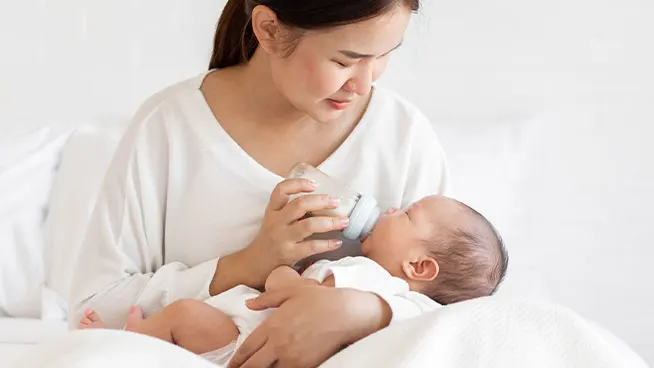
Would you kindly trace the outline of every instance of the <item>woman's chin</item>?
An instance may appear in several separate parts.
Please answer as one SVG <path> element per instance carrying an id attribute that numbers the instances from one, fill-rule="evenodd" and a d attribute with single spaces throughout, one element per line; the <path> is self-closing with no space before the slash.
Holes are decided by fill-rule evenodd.
<path id="1" fill-rule="evenodd" d="M 347 110 L 341 110 L 332 108 L 328 103 L 321 103 L 313 109 L 307 113 L 311 118 L 320 123 L 329 124 L 327 123 L 332 123 L 342 117 Z"/>
<path id="2" fill-rule="evenodd" d="M 342 111 L 337 113 L 322 113 L 313 115 L 312 118 L 316 121 L 322 124 L 328 124 L 336 122 L 342 115 Z"/>

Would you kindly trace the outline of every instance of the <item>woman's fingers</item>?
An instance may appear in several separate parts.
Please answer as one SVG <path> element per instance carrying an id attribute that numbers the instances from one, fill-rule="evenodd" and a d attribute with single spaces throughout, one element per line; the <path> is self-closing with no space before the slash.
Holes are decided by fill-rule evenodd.
<path id="1" fill-rule="evenodd" d="M 301 260 L 310 256 L 323 253 L 334 250 L 338 249 L 342 246 L 343 242 L 340 240 L 335 239 L 325 240 L 313 239 L 301 242 L 297 244 L 297 248 L 298 254 L 297 259 Z"/>
<path id="2" fill-rule="evenodd" d="M 331 197 L 328 195 L 314 195 L 311 194 L 302 196 L 293 200 L 286 205 L 283 211 L 288 223 L 289 224 L 304 217 L 308 213 L 328 209 L 333 209 L 337 208 L 340 202 L 340 199 L 336 197 Z"/>
<path id="3" fill-rule="evenodd" d="M 276 291 L 266 292 L 255 298 L 247 300 L 246 304 L 249 309 L 257 311 L 272 308 L 278 308 L 282 304 L 292 297 L 293 293 L 293 288 L 285 288 Z"/>
<path id="4" fill-rule="evenodd" d="M 236 368 L 243 367 L 245 363 L 259 351 L 263 348 L 267 341 L 267 333 L 264 329 L 266 325 L 261 325 L 252 332 L 238 349 L 228 364 L 228 368 Z M 274 363 L 274 361 L 267 365 L 261 367 L 268 367 Z"/>
<path id="5" fill-rule="evenodd" d="M 375 294 L 344 288 L 333 288 L 316 285 L 287 288 L 278 292 L 265 293 L 251 303 L 269 307 L 277 307 L 253 333 L 250 337 L 256 336 L 252 342 L 245 340 L 245 352 L 238 352 L 236 368 L 253 357 L 264 366 L 273 360 L 259 345 L 259 333 L 267 336 L 265 344 L 274 351 L 275 366 L 288 367 L 316 367 L 333 355 L 345 344 L 350 344 L 380 328 L 378 314 L 382 301 Z M 315 331 L 329 331 L 328 337 Z M 263 357 L 254 357 L 261 352 Z M 248 346 L 251 342 L 253 347 Z"/>
<path id="6" fill-rule="evenodd" d="M 316 190 L 317 185 L 314 181 L 306 179 L 288 179 L 279 183 L 272 192 L 269 203 L 269 209 L 278 211 L 285 207 L 292 195 L 302 193 L 310 193 Z"/>
<path id="7" fill-rule="evenodd" d="M 346 217 L 327 217 L 321 216 L 319 217 L 309 217 L 296 222 L 290 226 L 291 237 L 297 241 L 303 240 L 314 234 L 321 233 L 326 233 L 332 231 L 340 231 L 346 228 L 349 224 L 349 219 Z"/>
<path id="8" fill-rule="evenodd" d="M 306 217 L 307 213 L 315 213 L 321 210 L 337 208 L 340 201 L 327 195 L 319 195 L 311 194 L 316 188 L 315 182 L 305 179 L 288 179 L 278 184 L 271 195 L 270 201 L 264 217 L 260 232 L 250 246 L 256 248 L 256 252 L 265 254 L 259 257 L 268 261 L 257 278 L 261 280 L 264 272 L 268 275 L 275 267 L 284 264 L 289 265 L 311 255 L 327 252 L 339 248 L 343 242 L 336 240 L 307 240 L 311 235 L 344 230 L 349 224 L 349 219 L 345 217 L 319 216 L 312 216 Z M 300 193 L 304 193 L 308 195 L 301 195 L 289 202 L 289 198 Z"/>
<path id="9" fill-rule="evenodd" d="M 279 361 L 275 351 L 268 342 L 263 347 L 254 353 L 241 367 L 246 368 L 274 367 L 276 362 Z"/>

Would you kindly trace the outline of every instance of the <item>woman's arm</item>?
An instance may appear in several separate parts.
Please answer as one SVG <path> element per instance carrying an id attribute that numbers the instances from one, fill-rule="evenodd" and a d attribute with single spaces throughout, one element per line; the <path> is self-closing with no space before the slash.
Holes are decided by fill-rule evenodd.
<path id="1" fill-rule="evenodd" d="M 375 294 L 344 288 L 340 289 L 322 286 L 301 286 L 266 293 L 248 303 L 248 307 L 257 310 L 277 308 L 245 341 L 233 357 L 229 367 L 267 367 L 276 362 L 278 366 L 313 367 L 317 366 L 345 347 L 387 326 L 391 319 L 391 311 L 387 303 Z"/>
<path id="2" fill-rule="evenodd" d="M 130 306 L 137 304 L 148 314 L 161 309 L 164 305 L 181 298 L 208 298 L 208 284 L 215 270 L 216 258 L 191 268 L 181 263 L 164 264 L 164 246 L 166 199 L 168 186 L 169 142 L 163 119 L 158 118 L 156 106 L 153 110 L 141 111 L 127 131 L 115 153 L 107 172 L 75 267 L 75 274 L 69 298 L 71 327 L 75 325 L 87 307 L 94 308 L 111 327 L 122 328 Z"/>

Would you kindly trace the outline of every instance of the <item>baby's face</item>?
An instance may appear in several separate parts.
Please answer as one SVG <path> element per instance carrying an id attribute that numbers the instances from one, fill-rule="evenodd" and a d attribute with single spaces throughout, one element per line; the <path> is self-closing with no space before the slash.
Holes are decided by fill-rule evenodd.
<path id="1" fill-rule="evenodd" d="M 402 262 L 427 253 L 427 250 L 423 242 L 428 240 L 435 235 L 439 228 L 454 226 L 462 218 L 457 203 L 451 199 L 441 196 L 429 196 L 415 203 L 405 210 L 391 209 L 382 214 L 373 232 L 362 244 L 361 249 L 363 255 L 375 261 L 395 276 L 401 272 Z"/>

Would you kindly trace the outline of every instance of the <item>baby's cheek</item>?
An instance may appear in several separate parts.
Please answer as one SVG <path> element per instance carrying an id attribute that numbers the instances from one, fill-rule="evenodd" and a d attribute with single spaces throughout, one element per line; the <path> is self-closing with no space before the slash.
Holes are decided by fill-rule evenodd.
<path id="1" fill-rule="evenodd" d="M 376 244 L 378 243 L 377 240 L 377 235 L 373 232 L 361 245 L 361 253 L 365 256 L 371 258 L 377 250 Z"/>

